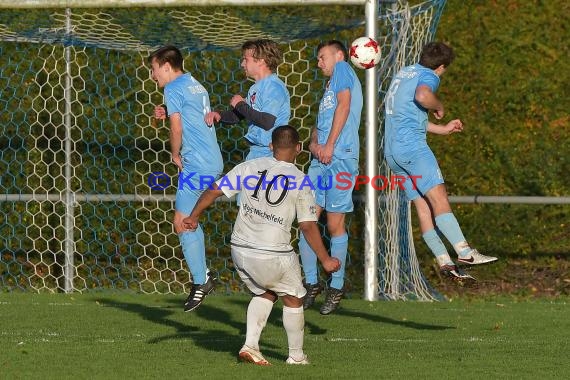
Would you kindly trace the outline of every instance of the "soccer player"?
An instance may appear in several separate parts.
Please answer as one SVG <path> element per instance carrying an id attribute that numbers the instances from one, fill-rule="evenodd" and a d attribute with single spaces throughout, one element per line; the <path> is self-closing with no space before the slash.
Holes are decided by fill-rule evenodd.
<path id="1" fill-rule="evenodd" d="M 162 106 L 156 106 L 154 116 L 158 119 L 165 119 L 167 110 L 170 126 L 170 142 L 172 161 L 180 170 L 179 185 L 176 194 L 174 220 L 174 228 L 179 237 L 183 253 L 193 279 L 193 285 L 184 305 L 184 311 L 192 311 L 201 304 L 205 296 L 213 290 L 215 280 L 209 272 L 206 263 L 204 233 L 199 225 L 192 232 L 184 228 L 183 218 L 189 215 L 203 190 L 203 178 L 218 178 L 223 170 L 222 158 L 216 135 L 216 130 L 205 124 L 204 117 L 210 110 L 210 102 L 207 90 L 190 74 L 183 71 L 183 58 L 181 53 L 175 46 L 163 46 L 149 55 L 148 60 L 151 67 L 151 76 L 164 91 L 166 109 Z"/>
<path id="2" fill-rule="evenodd" d="M 248 130 L 245 137 L 250 147 L 246 160 L 262 157 L 272 157 L 269 147 L 272 132 L 277 126 L 289 124 L 290 114 L 290 96 L 285 84 L 281 81 L 275 73 L 282 60 L 282 53 L 276 42 L 268 39 L 259 39 L 245 42 L 242 46 L 242 60 L 241 65 L 247 76 L 256 82 L 251 86 L 245 99 L 239 94 L 234 95 L 230 101 L 231 110 L 218 112 L 212 111 L 206 115 L 205 120 L 208 125 L 221 121 L 226 124 L 235 124 L 244 118 L 248 124 Z"/>
<path id="3" fill-rule="evenodd" d="M 239 212 L 234 227 L 231 239 L 231 253 L 233 262 L 242 280 L 254 295 L 248 306 L 246 340 L 239 353 L 241 360 L 260 365 L 270 365 L 259 350 L 259 340 L 273 306 L 279 296 L 283 302 L 283 325 L 287 333 L 289 352 L 286 364 L 309 364 L 303 349 L 304 321 L 303 297 L 306 291 L 303 285 L 299 260 L 291 245 L 291 228 L 295 217 L 308 242 L 313 248 L 326 271 L 333 272 L 341 266 L 338 259 L 330 257 L 322 241 L 317 224 L 316 208 L 310 185 L 303 186 L 304 174 L 296 168 L 294 161 L 301 149 L 298 132 L 289 125 L 276 128 L 273 132 L 270 146 L 274 157 L 264 157 L 244 162 L 238 165 L 202 194 L 190 216 L 183 220 L 187 228 L 193 231 L 198 225 L 198 219 L 202 212 L 224 193 L 228 198 L 239 192 L 240 196 Z"/>
<path id="4" fill-rule="evenodd" d="M 438 232 L 442 233 L 453 246 L 458 256 L 458 262 L 465 264 L 480 264 L 496 261 L 496 257 L 486 256 L 471 247 L 467 242 L 451 209 L 443 179 L 438 163 L 426 140 L 427 132 L 442 135 L 446 135 L 463 131 L 462 121 L 456 118 L 443 125 L 433 123 L 428 120 L 428 111 L 432 110 L 436 119 L 442 119 L 444 115 L 444 106 L 435 93 L 438 88 L 440 79 L 454 59 L 454 51 L 444 43 L 434 42 L 427 44 L 423 49 L 418 63 L 405 67 L 397 73 L 392 81 L 385 98 L 385 133 L 384 146 L 387 163 L 395 174 L 406 177 L 416 176 L 415 184 L 405 180 L 405 191 L 407 198 L 413 202 L 417 211 L 424 240 L 436 258 L 442 272 L 451 278 L 460 281 L 474 281 L 473 277 L 459 270 L 451 258 Z"/>
<path id="5" fill-rule="evenodd" d="M 353 211 L 352 190 L 341 189 L 346 185 L 338 186 L 337 176 L 341 173 L 355 178 L 358 174 L 359 150 L 359 137 L 358 132 L 363 102 L 361 85 L 353 69 L 347 62 L 348 55 L 345 46 L 337 40 L 320 43 L 317 49 L 318 66 L 329 80 L 326 84 L 320 104 L 316 128 L 312 130 L 309 149 L 313 157 L 308 172 L 315 189 L 318 217 L 325 209 L 327 221 L 327 228 L 331 237 L 330 242 L 331 255 L 339 259 L 341 263 L 340 270 L 332 274 L 324 303 L 319 310 L 322 315 L 330 314 L 337 308 L 344 293 L 344 282 L 345 266 L 348 247 L 348 236 L 345 225 L 345 214 Z M 307 291 L 304 301 L 304 309 L 312 306 L 316 297 L 322 290 L 318 282 L 317 263 L 316 257 L 302 233 L 299 244 Z"/>

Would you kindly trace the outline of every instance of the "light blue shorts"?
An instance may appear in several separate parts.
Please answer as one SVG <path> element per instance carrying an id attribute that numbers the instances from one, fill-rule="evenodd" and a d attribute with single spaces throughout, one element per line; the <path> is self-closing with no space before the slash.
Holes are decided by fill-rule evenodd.
<path id="1" fill-rule="evenodd" d="M 312 160 L 308 170 L 308 175 L 314 188 L 314 192 L 316 203 L 328 212 L 347 213 L 353 211 L 353 205 L 352 196 L 353 186 L 347 186 L 347 178 L 355 178 L 359 172 L 357 159 L 339 159 L 333 158 L 331 164 L 325 165 L 314 159 Z M 339 178 L 345 179 L 339 182 Z"/>
<path id="2" fill-rule="evenodd" d="M 190 215 L 200 195 L 212 184 L 219 178 L 220 173 L 200 173 L 189 170 L 184 170 L 179 175 L 175 203 L 175 210 L 180 212 L 186 215 Z"/>
<path id="3" fill-rule="evenodd" d="M 401 181 L 408 199 L 413 200 L 424 195 L 435 186 L 445 183 L 443 177 L 435 156 L 429 147 L 425 147 L 415 151 L 386 157 L 387 162 L 394 175 L 405 177 Z"/>

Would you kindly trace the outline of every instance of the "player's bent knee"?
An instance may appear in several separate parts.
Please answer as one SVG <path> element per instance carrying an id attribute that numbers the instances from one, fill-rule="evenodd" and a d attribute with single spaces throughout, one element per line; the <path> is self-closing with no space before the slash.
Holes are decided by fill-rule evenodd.
<path id="1" fill-rule="evenodd" d="M 291 308 L 299 308 L 303 306 L 303 300 L 300 298 L 288 295 L 285 295 L 281 297 L 284 305 Z"/>
<path id="2" fill-rule="evenodd" d="M 256 295 L 256 297 L 259 297 L 264 298 L 274 303 L 278 300 L 278 297 L 274 292 L 270 291 L 266 291 L 266 292 L 260 295 Z"/>
<path id="3" fill-rule="evenodd" d="M 327 213 L 327 228 L 329 232 L 332 236 L 337 236 L 342 235 L 346 232 L 345 225 L 345 213 Z"/>

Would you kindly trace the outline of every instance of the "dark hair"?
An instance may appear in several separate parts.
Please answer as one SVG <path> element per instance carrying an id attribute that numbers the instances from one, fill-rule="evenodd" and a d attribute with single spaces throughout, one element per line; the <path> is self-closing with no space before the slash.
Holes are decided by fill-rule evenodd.
<path id="1" fill-rule="evenodd" d="M 285 148 L 291 148 L 296 147 L 299 142 L 300 137 L 298 131 L 293 127 L 289 125 L 284 125 L 276 128 L 272 133 L 272 144 L 275 149 Z"/>
<path id="2" fill-rule="evenodd" d="M 344 60 L 347 61 L 349 56 L 348 57 L 348 52 L 344 44 L 341 42 L 337 40 L 328 40 L 330 41 L 325 41 L 320 43 L 317 48 L 317 54 L 323 47 L 330 46 L 334 47 L 337 51 L 341 51 L 343 54 Z"/>
<path id="3" fill-rule="evenodd" d="M 423 66 L 434 70 L 443 64 L 446 69 L 453 61 L 455 56 L 453 49 L 447 45 L 441 42 L 431 42 L 423 47 L 419 62 Z"/>
<path id="4" fill-rule="evenodd" d="M 171 67 L 175 70 L 183 70 L 183 57 L 179 49 L 171 45 L 167 45 L 169 46 L 164 46 L 156 50 L 149 55 L 147 59 L 149 64 L 152 64 L 154 58 L 160 67 L 166 63 L 169 63 Z"/>
<path id="5" fill-rule="evenodd" d="M 258 39 L 256 40 L 250 40 L 245 42 L 242 46 L 242 53 L 244 53 L 248 50 L 252 50 L 252 54 L 253 58 L 258 59 L 263 59 L 268 67 L 272 72 L 276 71 L 278 66 L 282 63 L 282 52 L 278 45 L 275 41 L 268 39 Z"/>

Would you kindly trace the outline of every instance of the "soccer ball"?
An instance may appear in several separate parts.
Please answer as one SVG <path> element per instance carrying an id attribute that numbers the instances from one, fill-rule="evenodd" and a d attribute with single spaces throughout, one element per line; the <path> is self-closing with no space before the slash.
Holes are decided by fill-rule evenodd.
<path id="1" fill-rule="evenodd" d="M 377 41 L 369 37 L 359 37 L 352 42 L 349 54 L 351 61 L 356 67 L 363 69 L 368 69 L 373 67 L 380 62 L 381 54 L 381 50 Z"/>

